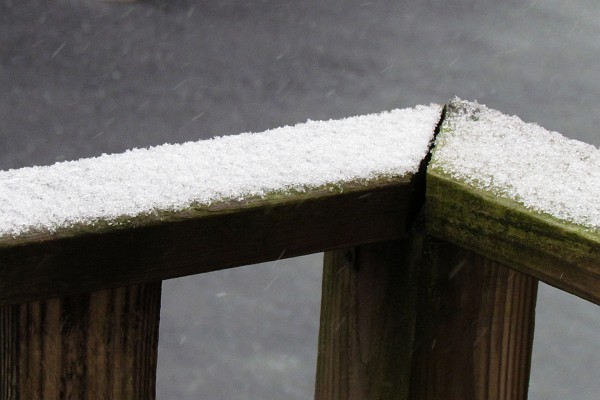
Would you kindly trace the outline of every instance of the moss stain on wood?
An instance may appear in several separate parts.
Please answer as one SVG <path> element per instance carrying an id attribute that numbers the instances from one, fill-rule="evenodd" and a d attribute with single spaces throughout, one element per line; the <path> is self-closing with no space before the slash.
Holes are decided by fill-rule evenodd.
<path id="1" fill-rule="evenodd" d="M 537 278 L 549 284 L 600 305 L 600 234 L 580 226 L 559 220 L 551 216 L 532 211 L 515 201 L 496 196 L 450 177 L 434 165 L 428 169 L 427 186 L 428 231 L 433 235 L 477 252 Z"/>

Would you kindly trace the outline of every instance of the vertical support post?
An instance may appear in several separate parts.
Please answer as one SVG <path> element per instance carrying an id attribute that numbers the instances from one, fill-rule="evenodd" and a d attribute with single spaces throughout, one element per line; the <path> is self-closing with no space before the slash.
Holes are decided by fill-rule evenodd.
<path id="1" fill-rule="evenodd" d="M 154 399 L 160 311 L 161 281 L 106 290 L 86 294 L 0 307 L 0 400 L 17 400 L 40 399 L 50 400 L 69 399 L 101 400 L 108 399 Z"/>
<path id="2" fill-rule="evenodd" d="M 527 398 L 533 338 L 535 306 L 537 291 L 537 280 L 472 252 L 442 241 L 429 239 L 425 247 L 424 258 L 420 272 L 416 335 L 410 398 L 416 400 L 523 400 Z"/>
<path id="3" fill-rule="evenodd" d="M 416 258 L 421 253 L 414 247 L 420 247 L 418 241 L 408 240 L 401 242 L 387 242 L 360 246 L 350 249 L 325 252 L 320 333 L 319 338 L 316 390 L 315 399 L 320 400 L 341 399 L 362 400 L 393 399 L 408 399 L 414 326 L 414 286 L 411 279 Z"/>

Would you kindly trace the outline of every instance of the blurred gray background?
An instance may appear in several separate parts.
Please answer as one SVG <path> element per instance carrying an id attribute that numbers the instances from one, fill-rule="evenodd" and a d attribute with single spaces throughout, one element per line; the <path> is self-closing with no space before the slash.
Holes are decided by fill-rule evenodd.
<path id="1" fill-rule="evenodd" d="M 313 119 L 329 119 L 433 102 L 443 103 L 454 96 L 475 100 L 572 137 L 600 146 L 598 100 L 600 89 L 600 8 L 594 0 L 493 1 L 445 0 L 400 1 L 228 0 L 151 0 L 132 2 L 113 2 L 98 0 L 0 0 L 0 169 L 52 163 L 142 147 L 266 129 Z M 313 393 L 320 294 L 321 254 L 164 282 L 158 377 L 158 399 L 309 399 Z M 540 290 L 530 399 L 598 399 L 600 388 L 600 308 L 543 285 Z"/>

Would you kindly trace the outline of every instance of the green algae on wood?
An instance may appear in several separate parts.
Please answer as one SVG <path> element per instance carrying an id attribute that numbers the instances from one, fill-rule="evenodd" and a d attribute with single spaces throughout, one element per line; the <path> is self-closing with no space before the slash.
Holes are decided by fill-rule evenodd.
<path id="1" fill-rule="evenodd" d="M 477 252 L 537 278 L 549 284 L 600 305 L 600 232 L 588 226 L 559 218 L 549 213 L 533 210 L 517 200 L 503 194 L 501 190 L 492 186 L 487 189 L 473 180 L 461 178 L 450 172 L 448 166 L 437 157 L 452 137 L 453 129 L 457 129 L 458 119 L 466 116 L 476 123 L 480 117 L 481 108 L 470 103 L 456 101 L 448 107 L 448 113 L 437 140 L 431 163 L 427 173 L 427 191 L 428 229 L 431 234 Z M 552 175 L 546 178 L 556 185 L 560 185 Z"/>

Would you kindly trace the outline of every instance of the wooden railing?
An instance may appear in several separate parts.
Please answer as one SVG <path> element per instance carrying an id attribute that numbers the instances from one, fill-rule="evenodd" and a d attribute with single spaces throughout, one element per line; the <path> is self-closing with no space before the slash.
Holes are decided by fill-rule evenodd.
<path id="1" fill-rule="evenodd" d="M 146 216 L 119 227 L 73 227 L 63 232 L 31 234 L 0 238 L 0 399 L 154 399 L 162 280 L 248 264 L 325 251 L 321 321 L 316 386 L 316 399 L 525 399 L 527 395 L 538 279 L 600 305 L 600 236 L 597 231 L 532 211 L 511 200 L 490 193 L 445 173 L 435 157 L 423 159 L 419 173 L 358 183 L 348 182 L 331 187 L 224 203 L 157 216 Z M 448 114 L 458 112 L 455 104 L 450 104 Z"/>

